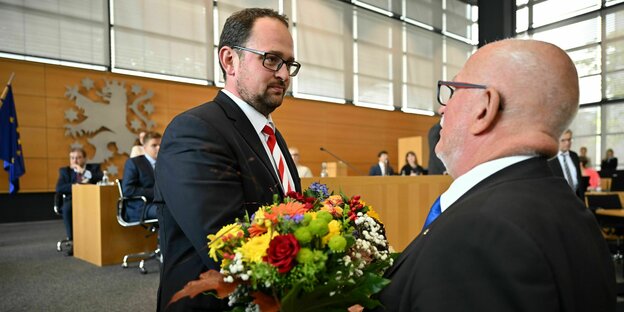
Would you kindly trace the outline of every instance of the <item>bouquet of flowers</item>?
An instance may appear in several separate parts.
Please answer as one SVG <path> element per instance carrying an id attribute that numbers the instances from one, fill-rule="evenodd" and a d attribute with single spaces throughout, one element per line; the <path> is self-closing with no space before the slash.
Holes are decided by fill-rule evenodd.
<path id="1" fill-rule="evenodd" d="M 199 280 L 190 282 L 172 298 L 172 302 L 186 296 L 193 296 L 212 289 L 221 298 L 228 296 L 232 311 L 316 311 L 321 309 L 345 311 L 355 304 L 368 308 L 376 307 L 380 302 L 369 297 L 381 290 L 390 281 L 382 277 L 384 271 L 392 265 L 394 257 L 390 251 L 384 228 L 376 212 L 358 196 L 348 197 L 343 194 L 337 195 L 329 194 L 326 185 L 314 183 L 302 194 L 289 192 L 284 201 L 261 207 L 251 216 L 222 227 L 217 233 L 208 235 L 209 256 L 222 263 L 220 273 L 212 270 L 202 274 Z"/>

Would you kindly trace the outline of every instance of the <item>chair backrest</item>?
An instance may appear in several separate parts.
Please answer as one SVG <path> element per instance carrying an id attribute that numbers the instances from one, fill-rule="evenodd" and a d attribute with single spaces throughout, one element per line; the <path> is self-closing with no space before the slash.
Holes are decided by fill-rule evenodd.
<path id="1" fill-rule="evenodd" d="M 613 173 L 610 190 L 613 191 L 624 191 L 624 173 L 619 171 L 614 174 Z"/>
<path id="2" fill-rule="evenodd" d="M 134 221 L 130 221 L 126 220 L 126 215 L 127 203 L 130 201 L 142 201 L 144 204 L 144 210 L 147 199 L 143 196 L 139 196 L 127 197 L 123 195 L 122 179 L 116 179 L 115 181 L 118 188 L 119 194 L 120 196 L 117 202 L 117 220 L 119 224 L 125 227 L 140 225 L 148 225 L 155 224 L 159 221 L 156 219 L 150 219 Z"/>
<path id="3" fill-rule="evenodd" d="M 619 195 L 615 194 L 601 194 L 599 195 L 595 194 L 586 195 L 587 204 L 588 208 L 593 210 L 598 208 L 607 209 L 621 209 L 622 207 L 619 197 Z"/>

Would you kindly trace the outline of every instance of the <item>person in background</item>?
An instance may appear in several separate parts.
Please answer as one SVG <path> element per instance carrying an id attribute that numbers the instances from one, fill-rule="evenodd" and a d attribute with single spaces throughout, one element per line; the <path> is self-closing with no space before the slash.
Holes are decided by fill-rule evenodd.
<path id="1" fill-rule="evenodd" d="M 147 199 L 147 203 L 143 219 L 157 219 L 157 211 L 156 207 L 153 203 L 155 182 L 154 171 L 162 137 L 160 133 L 154 132 L 148 132 L 144 135 L 143 142 L 143 146 L 144 154 L 128 159 L 125 164 L 122 185 L 123 192 L 125 197 L 138 196 L 143 196 Z M 126 209 L 126 220 L 132 222 L 140 220 L 143 207 L 143 201 L 128 201 Z"/>
<path id="2" fill-rule="evenodd" d="M 273 203 L 274 194 L 281 201 L 289 191 L 301 192 L 300 178 L 285 141 L 270 114 L 281 105 L 292 78 L 296 76 L 301 66 L 294 58 L 294 43 L 288 28 L 288 18 L 270 9 L 249 8 L 236 12 L 226 20 L 220 37 L 217 56 L 225 79 L 225 86 L 212 101 L 193 108 L 175 117 L 168 126 L 164 134 L 156 168 L 155 202 L 158 207 L 160 234 L 160 245 L 163 257 L 157 309 L 169 311 L 229 311 L 227 300 L 219 300 L 209 295 L 199 295 L 193 298 L 186 298 L 168 306 L 170 299 L 190 281 L 198 279 L 200 274 L 211 269 L 220 271 L 220 264 L 207 255 L 207 234 L 214 234 L 224 226 L 253 213 L 261 206 Z"/>
<path id="3" fill-rule="evenodd" d="M 402 253 L 384 275 L 392 281 L 380 292 L 381 310 L 396 312 L 418 311 L 435 312 L 462 311 L 537 311 L 544 312 L 615 311 L 616 297 L 614 266 L 609 250 L 594 216 L 576 196 L 565 180 L 553 175 L 546 160 L 557 153 L 558 139 L 577 114 L 579 97 L 578 77 L 575 65 L 566 52 L 555 45 L 534 40 L 517 40 L 509 39 L 488 44 L 475 51 L 452 81 L 438 81 L 438 89 L 443 118 L 441 136 L 435 150 L 454 180 L 450 186 L 433 205 L 422 231 Z"/>
<path id="4" fill-rule="evenodd" d="M 440 138 L 440 134 L 441 126 L 439 122 L 431 127 L 428 132 L 429 154 L 429 163 L 427 171 L 428 175 L 440 175 L 447 174 L 445 166 L 435 153 L 435 147 L 438 142 Z M 440 113 L 440 110 L 437 111 Z"/>
<path id="5" fill-rule="evenodd" d="M 378 163 L 372 166 L 369 171 L 369 176 L 388 176 L 393 175 L 395 174 L 393 169 L 389 164 L 387 151 L 383 150 L 378 153 Z"/>
<path id="6" fill-rule="evenodd" d="M 289 147 L 289 152 L 292 158 L 296 165 L 298 173 L 300 178 L 312 177 L 313 176 L 311 170 L 306 166 L 302 165 L 299 163 L 300 159 L 300 153 L 297 147 Z"/>
<path id="7" fill-rule="evenodd" d="M 618 160 L 615 156 L 614 158 L 614 153 L 613 149 L 610 148 L 606 150 L 606 154 L 604 159 L 602 159 L 601 164 L 601 171 L 610 172 L 608 173 L 613 174 L 617 169 L 618 164 Z"/>
<path id="8" fill-rule="evenodd" d="M 590 163 L 588 158 L 583 156 L 579 156 L 580 167 L 583 177 L 589 177 L 589 182 L 587 190 L 592 191 L 600 190 L 600 177 L 598 173 L 595 169 L 590 167 Z"/>
<path id="9" fill-rule="evenodd" d="M 580 146 L 579 153 L 579 158 L 584 157 L 590 162 L 591 162 L 590 158 L 587 155 L 587 147 L 583 146 L 581 148 Z"/>
<path id="10" fill-rule="evenodd" d="M 131 152 L 129 157 L 131 158 L 139 156 L 144 154 L 144 150 L 143 148 L 144 142 L 144 138 L 146 134 L 146 132 L 145 131 L 141 131 L 139 134 L 138 143 L 132 147 Z"/>
<path id="11" fill-rule="evenodd" d="M 578 197 L 584 200 L 584 195 L 585 191 L 582 186 L 581 171 L 579 157 L 575 152 L 571 150 L 572 138 L 573 134 L 571 130 L 569 129 L 564 131 L 559 140 L 559 151 L 557 155 L 549 160 L 549 165 L 553 173 L 557 176 L 563 177 L 574 191 Z"/>
<path id="12" fill-rule="evenodd" d="M 59 168 L 59 176 L 56 185 L 56 192 L 64 196 L 62 208 L 62 215 L 68 240 L 73 240 L 73 228 L 72 224 L 73 220 L 72 207 L 72 185 L 77 184 L 95 184 L 101 180 L 103 175 L 98 164 L 87 164 L 87 155 L 85 150 L 81 148 L 72 148 L 69 154 L 69 166 Z"/>
<path id="13" fill-rule="evenodd" d="M 405 165 L 401 168 L 400 175 L 405 176 L 413 176 L 426 174 L 426 173 L 423 168 L 418 163 L 417 157 L 415 153 L 412 151 L 408 151 L 405 157 Z"/>

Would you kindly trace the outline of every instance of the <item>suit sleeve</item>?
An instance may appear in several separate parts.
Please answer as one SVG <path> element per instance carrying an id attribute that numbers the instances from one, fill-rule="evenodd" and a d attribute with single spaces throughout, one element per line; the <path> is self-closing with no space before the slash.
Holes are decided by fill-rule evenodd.
<path id="1" fill-rule="evenodd" d="M 71 194 L 72 188 L 71 176 L 71 172 L 67 167 L 63 167 L 59 169 L 59 177 L 57 181 L 56 188 L 56 192 L 58 193 L 67 194 Z"/>
<path id="2" fill-rule="evenodd" d="M 124 196 L 145 196 L 149 203 L 154 199 L 154 192 L 153 188 L 149 188 L 143 187 L 140 179 L 140 175 L 139 168 L 134 160 L 139 158 L 129 158 L 126 162 L 124 168 L 124 173 L 122 182 L 122 186 L 124 194 Z"/>
<path id="3" fill-rule="evenodd" d="M 216 233 L 223 225 L 234 222 L 236 218 L 244 215 L 243 203 L 244 197 L 238 162 L 228 144 L 242 144 L 238 142 L 227 142 L 219 131 L 228 131 L 223 129 L 217 130 L 214 126 L 194 115 L 186 114 L 174 119 L 165 133 L 159 153 L 156 171 L 156 179 L 157 187 L 165 202 L 165 206 L 207 267 L 214 267 L 214 262 L 208 258 L 207 245 L 207 234 Z"/>

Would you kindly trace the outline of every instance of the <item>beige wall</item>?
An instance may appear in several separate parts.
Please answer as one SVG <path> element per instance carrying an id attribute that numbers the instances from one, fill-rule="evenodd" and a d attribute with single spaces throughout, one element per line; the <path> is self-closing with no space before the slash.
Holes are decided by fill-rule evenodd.
<path id="1" fill-rule="evenodd" d="M 20 180 L 21 192 L 53 191 L 58 177 L 58 168 L 67 165 L 69 146 L 75 139 L 64 136 L 64 112 L 76 105 L 64 95 L 67 86 L 80 85 L 82 79 L 88 77 L 94 81 L 97 87 L 101 87 L 105 79 L 122 81 L 127 87 L 137 83 L 144 89 L 154 90 L 154 95 L 150 102 L 156 107 L 150 118 L 156 122 L 156 131 L 164 132 L 167 124 L 177 114 L 212 99 L 219 88 L 186 84 L 110 73 L 28 62 L 0 59 L 0 85 L 4 85 L 11 73 L 15 73 L 13 87 L 22 145 L 25 158 L 26 173 Z M 273 113 L 273 118 L 289 145 L 300 149 L 302 163 L 310 167 L 315 176 L 319 175 L 321 162 L 335 160 L 318 148 L 322 146 L 341 157 L 366 174 L 370 166 L 376 162 L 378 151 L 385 149 L 390 153 L 390 159 L 397 159 L 398 139 L 402 137 L 421 136 L 426 139 L 428 130 L 439 118 L 363 108 L 353 106 L 298 99 L 288 97 L 277 111 Z M 0 170 L 0 193 L 8 192 L 7 172 Z M 127 156 L 118 155 L 111 160 L 120 170 L 120 177 Z M 88 154 L 92 156 L 94 152 L 93 146 L 85 145 Z M 426 152 L 420 161 L 426 165 L 429 159 Z M 404 164 L 390 163 L 397 170 Z M 96 100 L 95 91 L 91 90 L 91 98 Z M 348 175 L 357 175 L 351 169 Z"/>

